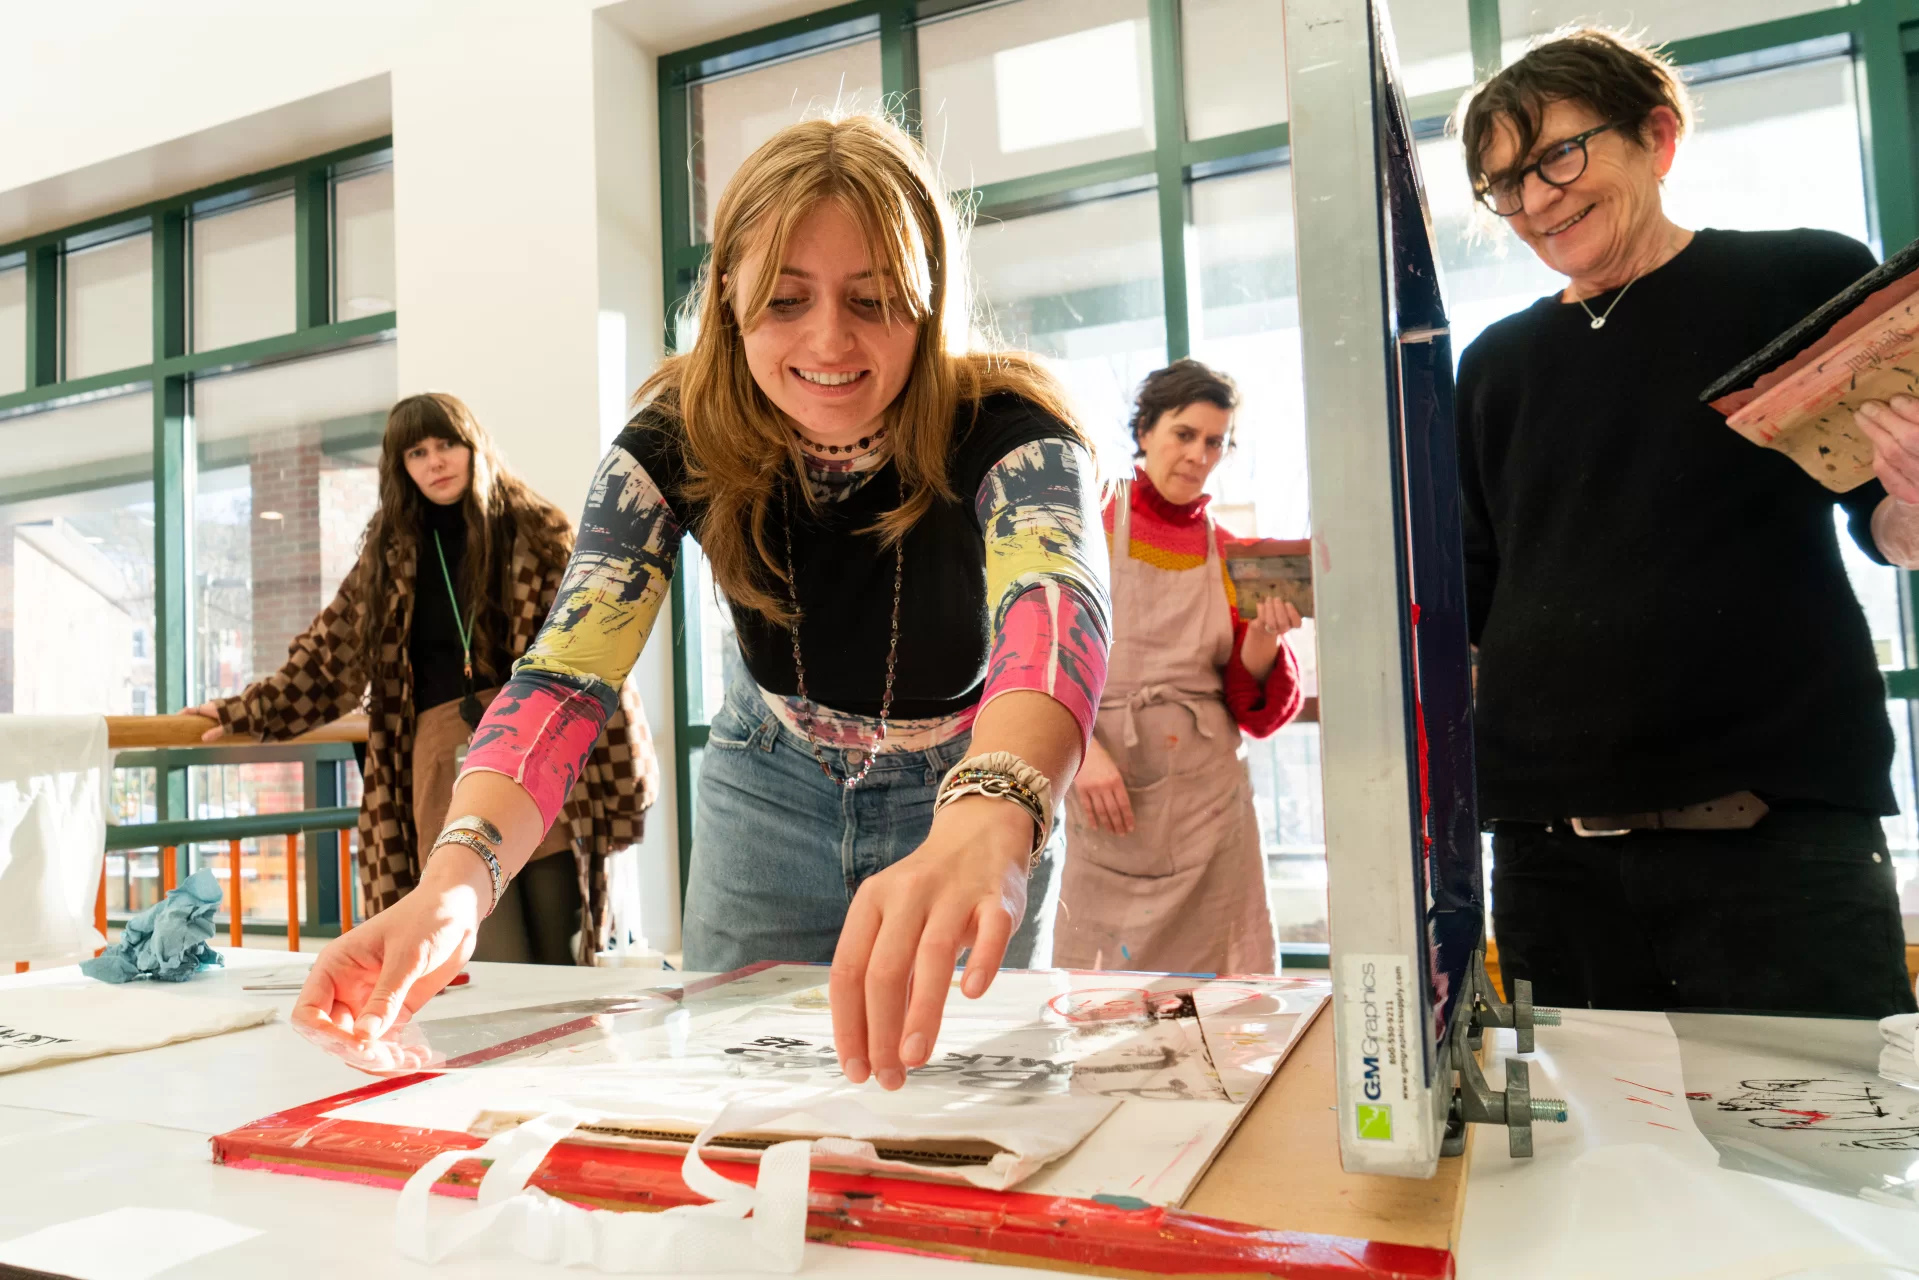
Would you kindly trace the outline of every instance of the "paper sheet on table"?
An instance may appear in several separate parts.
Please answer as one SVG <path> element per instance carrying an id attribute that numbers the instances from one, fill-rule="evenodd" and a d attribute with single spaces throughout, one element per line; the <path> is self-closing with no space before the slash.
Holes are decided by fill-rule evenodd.
<path id="1" fill-rule="evenodd" d="M 1818 1267 L 1894 1267 L 1919 1258 L 1919 1215 L 1897 1187 L 1891 1197 L 1863 1196 L 1851 1169 L 1827 1166 L 1824 1144 L 1842 1136 L 1812 1126 L 1760 1130 L 1757 1148 L 1741 1130 L 1756 1112 L 1743 1110 L 1742 1089 L 1771 1081 L 1800 1082 L 1861 1068 L 1870 1081 L 1872 1065 L 1832 1058 L 1834 1020 L 1752 1019 L 1763 1027 L 1739 1027 L 1737 1015 L 1671 1015 L 1567 1010 L 1563 1026 L 1541 1030 L 1530 1075 L 1534 1096 L 1563 1096 L 1572 1102 L 1568 1124 L 1535 1127 L 1535 1155 L 1530 1160 L 1509 1158 L 1502 1143 L 1477 1142 L 1458 1256 L 1461 1273 L 1479 1280 L 1582 1280 L 1631 1275 L 1636 1280 L 1774 1280 Z M 1901 1173 L 1919 1153 L 1883 1153 Z M 1809 1039 L 1805 1023 L 1829 1025 Z M 1501 1069 L 1494 1063 L 1487 1071 L 1497 1086 Z"/>
<path id="2" fill-rule="evenodd" d="M 276 1015 L 273 1006 L 258 1002 L 179 996 L 149 985 L 121 986 L 92 983 L 82 986 L 40 986 L 0 989 L 0 1074 L 52 1062 L 137 1051 L 220 1034 L 272 1021 Z"/>
<path id="3" fill-rule="evenodd" d="M 856 1097 L 872 1118 L 870 1126 L 825 1123 L 804 1115 L 714 1144 L 715 1157 L 755 1159 L 759 1148 L 789 1138 L 851 1139 L 814 1155 L 823 1166 L 1001 1188 L 1018 1186 L 1062 1195 L 1125 1194 L 1174 1205 L 1186 1194 L 1323 999 L 1323 985 L 1278 979 L 1152 979 L 1127 975 L 1003 974 L 980 1002 L 953 995 L 932 1058 L 896 1093 L 845 1084 L 834 1057 L 823 970 L 782 965 L 680 1002 L 660 993 L 511 1012 L 491 1049 L 481 1044 L 490 1015 L 416 1024 L 428 1043 L 461 1051 L 445 1076 L 327 1113 L 334 1118 L 492 1134 L 551 1110 L 574 1110 L 599 1117 L 575 1138 L 676 1151 L 728 1104 L 773 1104 L 789 1096 Z M 542 1020 L 562 1036 L 536 1030 Z"/>

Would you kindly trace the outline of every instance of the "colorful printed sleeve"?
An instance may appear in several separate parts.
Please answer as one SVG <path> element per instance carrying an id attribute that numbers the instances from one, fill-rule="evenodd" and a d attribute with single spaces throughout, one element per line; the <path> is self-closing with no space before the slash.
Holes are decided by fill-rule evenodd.
<path id="1" fill-rule="evenodd" d="M 655 482 L 627 449 L 617 443 L 601 464 L 588 495 L 574 550 L 548 618 L 473 735 L 464 771 L 485 770 L 515 779 L 530 793 L 549 828 L 574 785 L 610 715 L 620 707 L 620 690 L 651 632 L 673 575 L 682 531 Z"/>
<path id="2" fill-rule="evenodd" d="M 981 706 L 1016 688 L 1046 693 L 1066 707 L 1079 724 L 1083 739 L 1090 739 L 1106 677 L 1110 632 L 1108 572 L 1093 464 L 1084 447 L 1063 439 L 1042 439 L 1010 451 L 988 471 L 975 500 L 985 539 L 988 598 L 993 612 L 994 631 Z"/>

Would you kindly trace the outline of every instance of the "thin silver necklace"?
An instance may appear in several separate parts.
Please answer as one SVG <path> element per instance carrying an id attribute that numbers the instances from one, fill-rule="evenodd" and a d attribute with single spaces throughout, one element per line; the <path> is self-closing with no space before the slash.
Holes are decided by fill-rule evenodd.
<path id="1" fill-rule="evenodd" d="M 896 544 L 895 570 L 889 644 L 884 688 L 879 715 L 879 733 L 855 774 L 845 778 L 839 776 L 817 743 L 809 737 L 808 742 L 820 770 L 828 780 L 849 791 L 859 785 L 871 770 L 876 754 L 888 738 L 888 721 L 894 692 L 901 606 L 904 548 L 903 536 Z M 797 593 L 792 542 L 791 494 L 787 494 L 783 503 L 787 590 L 791 620 L 788 624 L 799 697 L 812 704 L 802 661 L 799 633 L 801 614 Z"/>
<path id="2" fill-rule="evenodd" d="M 1598 330 L 1604 327 L 1611 313 L 1640 276 L 1635 276 L 1622 287 L 1615 298 L 1602 314 L 1595 315 L 1583 297 L 1576 300 L 1591 320 L 1590 329 Z"/>

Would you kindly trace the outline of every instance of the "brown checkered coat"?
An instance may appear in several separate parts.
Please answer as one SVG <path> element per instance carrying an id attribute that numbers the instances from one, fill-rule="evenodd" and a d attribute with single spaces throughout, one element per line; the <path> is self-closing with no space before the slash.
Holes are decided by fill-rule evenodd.
<path id="1" fill-rule="evenodd" d="M 389 907 L 419 881 L 419 833 L 414 830 L 412 784 L 415 720 L 412 674 L 408 652 L 416 567 L 413 549 L 393 547 L 386 550 L 395 590 L 380 637 L 380 662 L 371 666 L 360 651 L 361 574 L 353 572 L 306 632 L 293 640 L 286 665 L 236 696 L 214 703 L 228 732 L 269 741 L 288 740 L 365 706 L 370 718 L 357 863 L 365 902 L 370 913 Z M 606 856 L 641 840 L 644 812 L 658 793 L 658 763 L 638 694 L 627 685 L 559 819 L 570 824 L 583 904 L 579 963 L 590 964 L 609 927 Z M 513 598 L 508 609 L 507 650 L 515 660 L 526 652 L 553 604 L 566 564 L 538 564 L 528 540 L 517 537 L 512 554 Z"/>

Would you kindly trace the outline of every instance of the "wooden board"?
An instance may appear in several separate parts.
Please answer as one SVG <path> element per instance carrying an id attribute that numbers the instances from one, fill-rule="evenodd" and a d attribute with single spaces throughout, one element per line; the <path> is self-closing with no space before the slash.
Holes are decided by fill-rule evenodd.
<path id="1" fill-rule="evenodd" d="M 1435 1177 L 1427 1181 L 1345 1173 L 1339 1163 L 1332 1016 L 1327 1010 L 1310 1027 L 1182 1207 L 1189 1213 L 1291 1232 L 1316 1233 L 1448 1251 L 1457 1241 L 1465 1193 L 1465 1158 L 1442 1159 Z"/>

